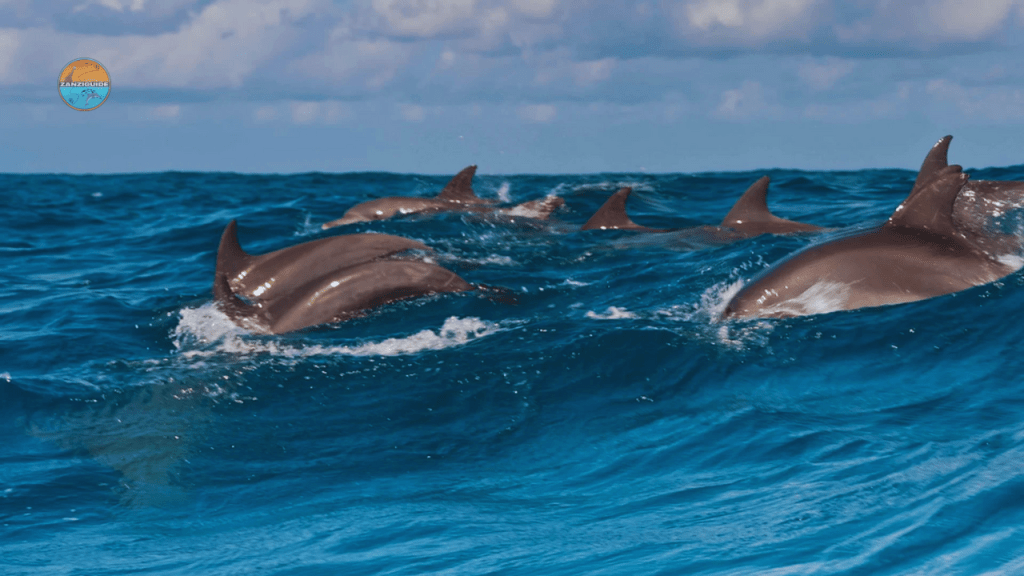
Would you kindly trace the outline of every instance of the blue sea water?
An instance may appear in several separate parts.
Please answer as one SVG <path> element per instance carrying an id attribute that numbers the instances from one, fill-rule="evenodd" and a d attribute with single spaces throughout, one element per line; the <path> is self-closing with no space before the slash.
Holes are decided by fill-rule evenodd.
<path id="1" fill-rule="evenodd" d="M 271 175 L 172 173 L 98 176 L 0 175 L 2 345 L 0 349 L 0 573 L 7 575 L 620 574 L 1012 574 L 1024 572 L 1024 287 L 1022 273 L 957 294 L 909 304 L 780 320 L 721 322 L 716 318 L 739 283 L 822 235 L 764 236 L 721 246 L 695 246 L 677 239 L 617 231 L 578 233 L 578 227 L 622 184 L 636 187 L 628 207 L 635 221 L 658 228 L 717 223 L 760 172 L 654 175 L 477 176 L 474 187 L 483 196 L 517 203 L 556 193 L 567 203 L 547 224 L 450 214 L 319 230 L 357 201 L 389 195 L 433 196 L 447 178 L 379 173 Z M 510 295 L 448 294 L 394 304 L 345 323 L 277 337 L 242 333 L 211 304 L 214 261 L 221 230 L 237 218 L 242 246 L 255 254 L 338 233 L 385 232 L 421 240 L 435 249 L 434 259 L 472 282 L 508 288 Z M 908 171 L 810 172 L 775 170 L 768 204 L 781 216 L 843 230 L 883 221 L 906 195 L 916 174 Z M 1024 179 L 1022 166 L 974 171 L 974 178 Z"/>

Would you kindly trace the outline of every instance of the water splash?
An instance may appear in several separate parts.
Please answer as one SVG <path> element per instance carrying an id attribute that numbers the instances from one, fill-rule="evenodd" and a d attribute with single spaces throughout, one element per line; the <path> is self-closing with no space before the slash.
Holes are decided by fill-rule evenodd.
<path id="1" fill-rule="evenodd" d="M 437 331 L 427 329 L 405 337 L 389 338 L 379 342 L 370 342 L 350 345 L 293 344 L 251 336 L 248 332 L 237 326 L 212 303 L 195 308 L 186 308 L 180 311 L 181 319 L 173 332 L 173 344 L 181 356 L 188 358 L 203 358 L 223 354 L 249 355 L 262 354 L 291 359 L 321 356 L 388 356 L 405 355 L 460 346 L 501 331 L 502 326 L 473 317 L 467 318 L 449 317 Z"/>

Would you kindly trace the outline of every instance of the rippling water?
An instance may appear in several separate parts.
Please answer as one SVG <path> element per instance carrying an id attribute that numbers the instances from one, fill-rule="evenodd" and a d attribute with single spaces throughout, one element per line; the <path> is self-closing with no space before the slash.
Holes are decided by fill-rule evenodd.
<path id="1" fill-rule="evenodd" d="M 450 214 L 357 225 L 329 233 L 386 232 L 420 240 L 437 249 L 436 260 L 471 282 L 509 288 L 513 298 L 466 293 L 398 303 L 346 323 L 282 336 L 250 336 L 237 329 L 210 303 L 215 254 L 222 227 L 237 217 L 242 246 L 256 254 L 328 235 L 318 227 L 358 201 L 388 195 L 434 195 L 447 178 L 388 174 L 253 176 L 219 173 L 167 173 L 107 176 L 0 175 L 2 347 L 0 373 L 0 572 L 4 574 L 975 574 L 1024 572 L 1024 378 L 1023 274 L 946 297 L 904 305 L 782 320 L 721 323 L 716 320 L 730 292 L 766 266 L 822 236 L 761 237 L 723 246 L 694 246 L 668 236 L 575 231 L 620 184 L 636 187 L 628 206 L 635 221 L 655 228 L 717 223 L 758 174 L 477 176 L 477 193 L 515 203 L 555 193 L 567 202 L 546 225 Z M 841 229 L 883 221 L 907 194 L 915 173 L 877 170 L 856 172 L 773 171 L 768 203 L 778 216 Z M 1024 166 L 976 171 L 975 178 L 1024 179 Z"/>

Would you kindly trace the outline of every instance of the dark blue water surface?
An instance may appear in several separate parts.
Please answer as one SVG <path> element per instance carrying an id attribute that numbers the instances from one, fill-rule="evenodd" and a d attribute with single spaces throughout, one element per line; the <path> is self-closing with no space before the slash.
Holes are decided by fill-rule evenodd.
<path id="1" fill-rule="evenodd" d="M 0 573 L 7 575 L 474 574 L 1010 574 L 1024 572 L 1024 274 L 953 295 L 910 304 L 781 320 L 717 321 L 729 293 L 768 265 L 823 236 L 765 236 L 703 249 L 674 237 L 576 230 L 620 184 L 636 187 L 628 205 L 635 221 L 657 228 L 717 223 L 760 172 L 681 175 L 477 176 L 478 194 L 517 203 L 555 193 L 567 202 L 546 225 L 453 214 L 364 224 L 322 232 L 318 227 L 359 201 L 389 195 L 433 196 L 448 178 L 380 173 L 275 175 L 176 173 L 99 176 L 0 175 L 0 308 Z M 242 246 L 256 254 L 333 234 L 373 231 L 408 236 L 434 247 L 434 259 L 474 283 L 505 287 L 511 294 L 450 294 L 393 304 L 346 323 L 280 336 L 253 336 L 238 329 L 211 304 L 215 254 L 223 226 L 237 217 Z M 769 204 L 779 216 L 841 229 L 883 221 L 904 198 L 916 174 L 905 170 L 854 172 L 773 171 Z M 976 171 L 974 178 L 1024 179 L 1024 166 Z"/>

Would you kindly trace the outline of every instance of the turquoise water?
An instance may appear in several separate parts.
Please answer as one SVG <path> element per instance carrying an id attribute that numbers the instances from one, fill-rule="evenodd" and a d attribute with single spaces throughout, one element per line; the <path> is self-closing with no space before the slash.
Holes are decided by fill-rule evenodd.
<path id="1" fill-rule="evenodd" d="M 94 109 L 105 101 L 109 93 L 110 87 L 94 87 L 90 88 L 76 87 L 63 87 L 59 89 L 64 101 L 79 109 L 88 110 Z M 95 94 L 91 98 L 89 94 Z"/>
<path id="2" fill-rule="evenodd" d="M 702 248 L 665 236 L 576 230 L 622 184 L 636 187 L 628 206 L 635 221 L 655 228 L 717 223 L 759 173 L 477 176 L 477 193 L 518 203 L 555 193 L 567 201 L 550 223 L 526 225 L 456 214 L 370 223 L 322 232 L 318 226 L 359 201 L 389 195 L 433 195 L 446 177 L 387 174 L 242 175 L 223 173 L 163 173 L 107 176 L 0 175 L 3 228 L 0 303 L 4 321 L 0 361 L 0 568 L 3 574 L 928 574 L 1018 573 L 1024 569 L 1024 383 L 1022 373 L 1024 278 L 1020 273 L 958 294 L 910 304 L 782 320 L 720 323 L 716 319 L 737 284 L 822 236 L 762 237 Z M 250 336 L 236 329 L 211 303 L 215 254 L 222 229 L 237 218 L 242 246 L 257 254 L 328 235 L 369 231 L 406 235 L 436 248 L 435 260 L 474 283 L 506 287 L 514 298 L 451 294 L 394 304 L 347 323 L 280 336 Z M 875 170 L 856 172 L 773 171 L 769 203 L 776 215 L 840 229 L 883 221 L 904 198 L 916 175 L 907 171 Z M 1024 179 L 1022 166 L 972 172 L 975 178 Z"/>

